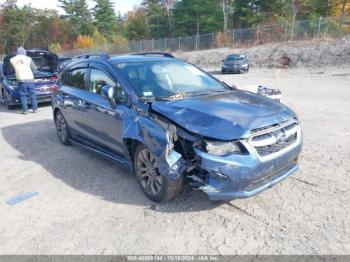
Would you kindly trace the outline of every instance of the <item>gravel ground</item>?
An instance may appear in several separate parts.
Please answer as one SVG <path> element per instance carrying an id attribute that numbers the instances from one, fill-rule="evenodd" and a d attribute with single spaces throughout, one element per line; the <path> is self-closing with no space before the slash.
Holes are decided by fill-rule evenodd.
<path id="1" fill-rule="evenodd" d="M 229 54 L 236 53 L 245 54 L 248 58 L 250 66 L 266 68 L 267 67 L 287 67 L 291 68 L 298 67 L 305 68 L 303 67 L 329 66 L 350 65 L 350 37 L 345 37 L 340 39 L 327 39 L 308 41 L 296 41 L 276 43 L 272 43 L 243 48 L 237 48 L 233 49 L 229 48 L 221 48 L 217 49 L 175 53 L 175 56 L 192 63 L 204 67 L 209 67 L 211 66 L 220 67 L 222 63 L 221 61 L 226 58 Z M 288 65 L 284 65 L 284 61 L 283 57 L 290 59 Z"/>
<path id="2" fill-rule="evenodd" d="M 223 204 L 210 203 L 203 193 L 185 187 L 181 195 L 172 202 L 159 205 L 151 202 L 144 196 L 132 175 L 114 164 L 75 146 L 69 147 L 62 146 L 57 139 L 49 105 L 41 106 L 38 114 L 20 115 L 18 109 L 9 111 L 0 105 L 0 254 L 222 254 L 350 254 L 350 248 L 350 146 L 350 72 L 348 68 L 305 69 L 282 70 L 280 85 L 283 92 L 283 102 L 295 110 L 300 117 L 304 131 L 304 147 L 300 162 L 300 171 L 274 187 L 250 199 L 233 201 Z M 274 69 L 252 69 L 247 75 L 217 75 L 228 83 L 249 84 L 265 84 L 272 87 L 278 87 Z M 30 191 L 39 192 L 36 196 L 10 207 L 5 201 L 15 196 Z"/>

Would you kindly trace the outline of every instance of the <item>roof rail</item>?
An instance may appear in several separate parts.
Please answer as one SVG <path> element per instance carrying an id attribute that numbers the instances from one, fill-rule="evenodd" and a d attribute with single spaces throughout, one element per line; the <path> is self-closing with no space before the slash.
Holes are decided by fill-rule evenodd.
<path id="1" fill-rule="evenodd" d="M 170 58 L 175 58 L 172 54 L 164 52 L 143 52 L 139 53 L 135 53 L 131 54 L 131 55 L 152 56 L 152 55 L 155 56 L 162 56 Z"/>
<path id="2" fill-rule="evenodd" d="M 108 59 L 110 58 L 108 54 L 106 53 L 89 53 L 87 54 L 82 54 L 75 56 L 74 56 L 70 59 L 74 60 L 81 59 L 86 59 L 94 57 L 96 57 L 104 59 Z"/>

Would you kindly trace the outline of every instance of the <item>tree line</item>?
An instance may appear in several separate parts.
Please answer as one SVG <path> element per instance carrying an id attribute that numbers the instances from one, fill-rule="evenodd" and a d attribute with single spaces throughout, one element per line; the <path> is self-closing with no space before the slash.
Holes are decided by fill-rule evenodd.
<path id="1" fill-rule="evenodd" d="M 226 32 L 233 29 L 252 27 L 260 24 L 279 23 L 304 19 L 310 19 L 333 16 L 342 17 L 350 11 L 350 5 L 347 0 L 145 0 L 131 11 L 124 15 L 115 12 L 114 2 L 110 0 L 94 0 L 94 5 L 91 10 L 85 0 L 59 0 L 59 6 L 65 11 L 62 16 L 55 10 L 33 8 L 29 5 L 19 7 L 16 0 L 6 0 L 0 7 L 0 53 L 7 53 L 12 51 L 15 46 L 24 45 L 29 48 L 34 47 L 48 48 L 56 52 L 76 48 L 88 48 L 113 43 L 122 50 L 128 49 L 127 40 L 156 39 L 202 34 L 212 32 Z"/>

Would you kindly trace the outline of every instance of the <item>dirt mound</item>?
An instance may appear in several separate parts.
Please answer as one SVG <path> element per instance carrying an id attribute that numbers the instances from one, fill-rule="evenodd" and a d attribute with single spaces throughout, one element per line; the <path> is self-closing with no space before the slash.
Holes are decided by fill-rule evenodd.
<path id="1" fill-rule="evenodd" d="M 181 52 L 175 53 L 176 56 L 189 62 L 205 67 L 218 67 L 221 65 L 221 61 L 229 54 L 234 53 L 242 53 L 246 54 L 252 66 L 259 67 L 281 67 L 285 68 L 292 67 L 314 67 L 334 65 L 341 65 L 350 64 L 350 38 L 343 38 L 341 39 L 306 41 L 288 42 L 267 44 L 248 48 L 226 48 L 189 52 Z"/>

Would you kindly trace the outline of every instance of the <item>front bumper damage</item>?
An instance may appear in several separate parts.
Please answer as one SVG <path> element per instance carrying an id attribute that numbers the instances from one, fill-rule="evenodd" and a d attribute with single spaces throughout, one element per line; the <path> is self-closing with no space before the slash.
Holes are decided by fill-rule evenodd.
<path id="1" fill-rule="evenodd" d="M 194 175 L 191 178 L 202 183 L 198 188 L 207 194 L 211 200 L 229 200 L 241 198 L 247 198 L 255 195 L 271 187 L 289 176 L 298 170 L 297 159 L 301 151 L 302 145 L 302 138 L 300 125 L 298 125 L 296 130 L 297 134 L 296 140 L 290 145 L 277 152 L 262 157 L 251 143 L 250 139 L 241 141 L 248 152 L 247 154 L 238 155 L 230 155 L 226 157 L 222 157 L 214 156 L 197 149 L 195 151 L 200 160 L 199 168 L 206 172 L 206 178 L 202 179 Z"/>
<path id="2" fill-rule="evenodd" d="M 158 117 L 154 117 L 158 123 L 166 133 L 167 139 L 164 140 L 162 153 L 158 155 L 159 167 L 159 171 L 163 174 L 173 179 L 177 179 L 181 175 L 187 176 L 190 180 L 192 186 L 201 190 L 208 195 L 210 200 L 218 201 L 216 200 L 226 201 L 241 198 L 247 198 L 255 195 L 271 187 L 289 176 L 298 170 L 297 160 L 302 148 L 302 136 L 301 127 L 299 121 L 294 118 L 284 122 L 275 125 L 257 129 L 252 131 L 249 137 L 238 140 L 244 148 L 244 152 L 225 156 L 216 156 L 208 153 L 201 148 L 203 137 L 196 135 L 190 133 L 181 128 L 176 127 L 167 121 Z"/>

